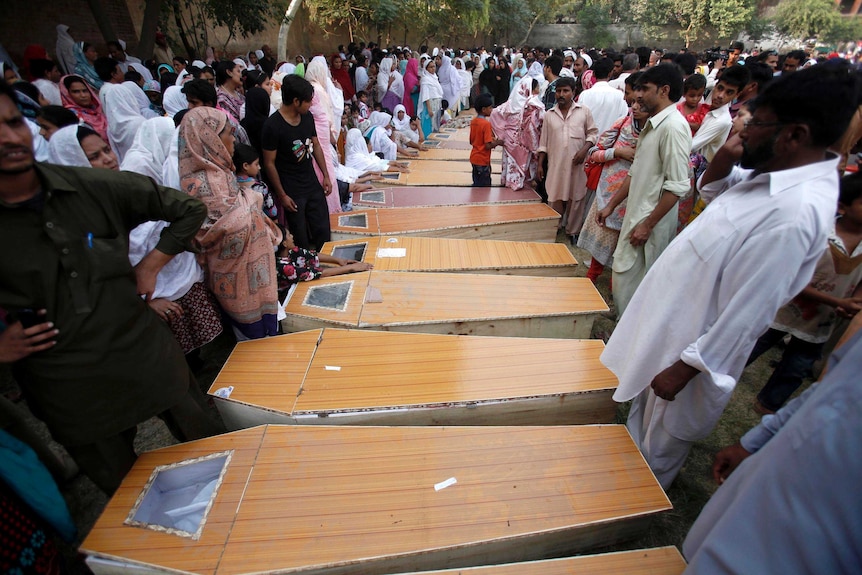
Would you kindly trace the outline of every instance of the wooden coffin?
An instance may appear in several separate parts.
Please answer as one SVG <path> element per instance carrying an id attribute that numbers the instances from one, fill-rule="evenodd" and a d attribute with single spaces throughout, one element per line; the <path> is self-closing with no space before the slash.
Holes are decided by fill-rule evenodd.
<path id="1" fill-rule="evenodd" d="M 530 188 L 515 191 L 504 187 L 460 187 L 438 186 L 406 186 L 390 188 L 378 189 L 353 194 L 353 204 L 355 208 L 397 208 L 437 206 L 525 203 L 538 203 L 542 200 L 535 191 Z"/>
<path id="2" fill-rule="evenodd" d="M 617 408 L 611 397 L 618 383 L 614 375 L 598 361 L 605 344 L 600 340 L 563 340 L 436 335 L 346 330 L 328 328 L 238 343 L 209 390 L 229 429 L 239 429 L 267 423 L 302 424 L 407 425 L 545 425 L 613 422 Z"/>
<path id="3" fill-rule="evenodd" d="M 464 150 L 469 151 L 473 148 L 469 142 L 469 139 L 465 140 L 452 140 L 450 135 L 447 139 L 431 138 L 424 140 L 422 144 L 431 149 L 452 150 Z M 466 155 L 469 159 L 469 154 Z"/>
<path id="4" fill-rule="evenodd" d="M 281 325 L 287 333 L 327 327 L 334 327 L 444 334 L 588 339 L 596 315 L 608 311 L 608 307 L 591 282 L 585 278 L 572 278 L 377 271 L 325 278 L 295 285 L 282 305 L 285 316 Z"/>
<path id="5" fill-rule="evenodd" d="M 469 143 L 470 127 L 468 126 L 461 128 L 450 128 L 443 126 L 438 132 L 434 132 L 428 135 L 428 139 L 433 140 L 456 141 Z"/>
<path id="6" fill-rule="evenodd" d="M 453 570 L 425 571 L 421 575 L 570 575 L 574 574 L 585 575 L 681 575 L 688 564 L 674 545 L 658 548 L 642 549 L 594 555 L 589 555 L 510 564 L 484 566 Z"/>
<path id="7" fill-rule="evenodd" d="M 427 150 L 420 152 L 418 158 L 422 160 L 433 160 L 462 161 L 469 162 L 470 153 L 473 147 L 468 144 L 465 148 L 460 149 L 448 147 L 440 147 L 441 140 L 437 140 L 429 146 Z M 499 164 L 502 160 L 502 147 L 497 147 L 491 151 L 491 162 Z"/>
<path id="8" fill-rule="evenodd" d="M 378 209 L 330 214 L 331 241 L 355 238 L 359 236 L 396 235 L 472 239 L 492 239 L 512 241 L 530 241 L 555 242 L 560 215 L 546 204 L 529 203 L 523 204 L 480 205 Z"/>
<path id="9" fill-rule="evenodd" d="M 578 552 L 634 536 L 646 528 L 650 517 L 672 507 L 623 425 L 601 426 L 501 427 L 416 427 L 262 426 L 142 454 L 81 546 L 95 573 L 190 573 L 209 574 L 278 573 L 375 575 L 532 560 Z M 178 531 L 176 520 L 167 516 L 196 494 L 195 482 L 216 490 L 200 495 L 202 506 Z"/>
<path id="10" fill-rule="evenodd" d="M 434 174 L 441 174 L 449 172 L 464 172 L 472 174 L 472 165 L 469 161 L 469 156 L 463 161 L 454 161 L 425 159 L 420 151 L 420 156 L 409 160 L 405 160 L 411 173 L 417 173 L 424 172 Z M 500 162 L 496 162 L 491 165 L 493 174 L 499 174 L 501 170 Z"/>
<path id="11" fill-rule="evenodd" d="M 513 275 L 528 275 L 554 277 L 574 277 L 577 269 L 577 262 L 569 249 L 560 243 L 521 242 L 394 236 L 379 236 L 360 239 L 343 240 L 324 244 L 320 253 L 371 263 L 378 271 L 411 271 L 424 272 L 483 273 Z"/>
<path id="12" fill-rule="evenodd" d="M 394 186 L 439 186 L 443 185 L 447 186 L 470 187 L 473 181 L 471 172 L 458 170 L 439 172 L 420 170 L 407 173 L 401 172 L 386 172 L 370 183 L 377 188 L 382 188 Z"/>

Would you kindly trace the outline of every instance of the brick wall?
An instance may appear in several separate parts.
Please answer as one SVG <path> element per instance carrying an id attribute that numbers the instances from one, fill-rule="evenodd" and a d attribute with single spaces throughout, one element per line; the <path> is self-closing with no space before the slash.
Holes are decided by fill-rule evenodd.
<path id="1" fill-rule="evenodd" d="M 0 41 L 16 63 L 20 65 L 25 47 L 31 44 L 39 44 L 46 48 L 50 56 L 54 56 L 56 45 L 56 25 L 61 24 L 69 25 L 72 37 L 77 41 L 84 41 L 94 44 L 101 55 L 107 55 L 104 39 L 89 8 L 89 4 L 83 0 L 9 0 L 4 3 L 3 15 L 0 19 Z M 137 35 L 124 0 L 100 0 L 114 28 L 115 33 L 126 42 L 131 53 L 138 42 Z"/>

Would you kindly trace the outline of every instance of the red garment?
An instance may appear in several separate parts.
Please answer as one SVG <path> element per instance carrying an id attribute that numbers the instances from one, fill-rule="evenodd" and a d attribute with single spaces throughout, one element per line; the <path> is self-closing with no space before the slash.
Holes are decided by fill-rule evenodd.
<path id="1" fill-rule="evenodd" d="M 96 93 L 83 77 L 76 75 L 63 76 L 59 84 L 59 88 L 61 96 L 61 100 L 64 107 L 74 112 L 80 120 L 88 125 L 101 136 L 104 141 L 108 143 L 108 124 L 107 119 L 103 111 L 101 103 Z M 91 98 L 91 106 L 87 108 L 80 107 L 73 101 L 66 86 L 65 80 L 71 76 L 75 78 L 84 84 L 90 92 Z"/>
<path id="2" fill-rule="evenodd" d="M 491 166 L 491 150 L 486 147 L 486 143 L 491 142 L 494 138 L 491 124 L 488 119 L 482 116 L 478 116 L 472 120 L 470 127 L 470 142 L 472 146 L 472 150 L 470 156 L 470 163 L 479 166 Z"/>
<path id="3" fill-rule="evenodd" d="M 684 111 L 685 102 L 681 102 L 677 104 L 677 108 L 684 116 L 690 127 L 692 135 L 696 133 L 703 121 L 707 113 L 711 110 L 711 106 L 705 103 L 701 103 L 694 113 L 686 115 Z"/>
<path id="4" fill-rule="evenodd" d="M 333 81 L 337 81 L 341 86 L 345 101 L 352 99 L 355 93 L 355 89 L 351 80 L 346 66 L 346 62 L 342 61 L 342 65 L 340 69 L 335 69 L 332 65 L 333 59 L 338 58 L 340 59 L 340 55 L 334 53 L 330 58 L 330 70 Z"/>
<path id="5" fill-rule="evenodd" d="M 404 89 L 404 95 L 401 103 L 405 106 L 407 116 L 412 117 L 416 116 L 416 112 L 411 95 L 419 85 L 419 61 L 415 58 L 409 58 L 403 79 Z"/>
<path id="6" fill-rule="evenodd" d="M 30 72 L 30 62 L 35 59 L 50 59 L 45 48 L 40 45 L 28 45 L 24 51 L 22 71 L 25 72 L 23 76 L 27 81 L 31 82 L 35 79 Z"/>

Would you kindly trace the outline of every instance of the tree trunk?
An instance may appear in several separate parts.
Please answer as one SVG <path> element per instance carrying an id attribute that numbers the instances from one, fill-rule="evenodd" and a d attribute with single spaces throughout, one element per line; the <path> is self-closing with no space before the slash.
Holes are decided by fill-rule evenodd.
<path id="1" fill-rule="evenodd" d="M 162 0 L 146 0 L 146 2 L 137 56 L 142 60 L 146 60 L 153 57 L 155 34 L 158 23 L 162 2 Z"/>
<path id="2" fill-rule="evenodd" d="M 118 39 L 110 19 L 104 9 L 100 0 L 87 0 L 91 11 L 95 19 L 101 33 L 105 41 L 113 41 Z"/>
<path id="3" fill-rule="evenodd" d="M 542 13 L 538 13 L 533 19 L 530 24 L 523 39 L 517 46 L 521 46 L 526 45 L 528 39 L 534 27 L 538 21 L 543 15 Z"/>
<path id="4" fill-rule="evenodd" d="M 172 6 L 176 26 L 182 43 L 186 51 L 186 55 L 190 62 L 198 57 L 195 48 L 191 44 L 187 36 L 180 12 L 181 8 L 179 4 L 177 3 Z"/>
<path id="5" fill-rule="evenodd" d="M 290 26 L 298 11 L 302 4 L 302 0 L 291 0 L 291 1 L 286 11 L 279 30 L 277 53 L 277 61 L 283 61 L 287 60 L 287 39 Z"/>

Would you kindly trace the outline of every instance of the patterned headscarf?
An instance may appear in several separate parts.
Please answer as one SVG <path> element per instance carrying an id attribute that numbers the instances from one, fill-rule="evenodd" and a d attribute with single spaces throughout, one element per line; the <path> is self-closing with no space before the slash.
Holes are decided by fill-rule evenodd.
<path id="1" fill-rule="evenodd" d="M 232 158 L 220 137 L 226 126 L 230 128 L 226 114 L 218 109 L 207 107 L 200 107 L 190 110 L 183 118 L 179 132 L 179 149 L 178 153 L 181 189 L 190 195 L 199 198 L 208 206 L 208 216 L 203 225 L 203 229 L 208 228 L 232 208 L 235 198 L 239 191 L 235 178 Z"/>

